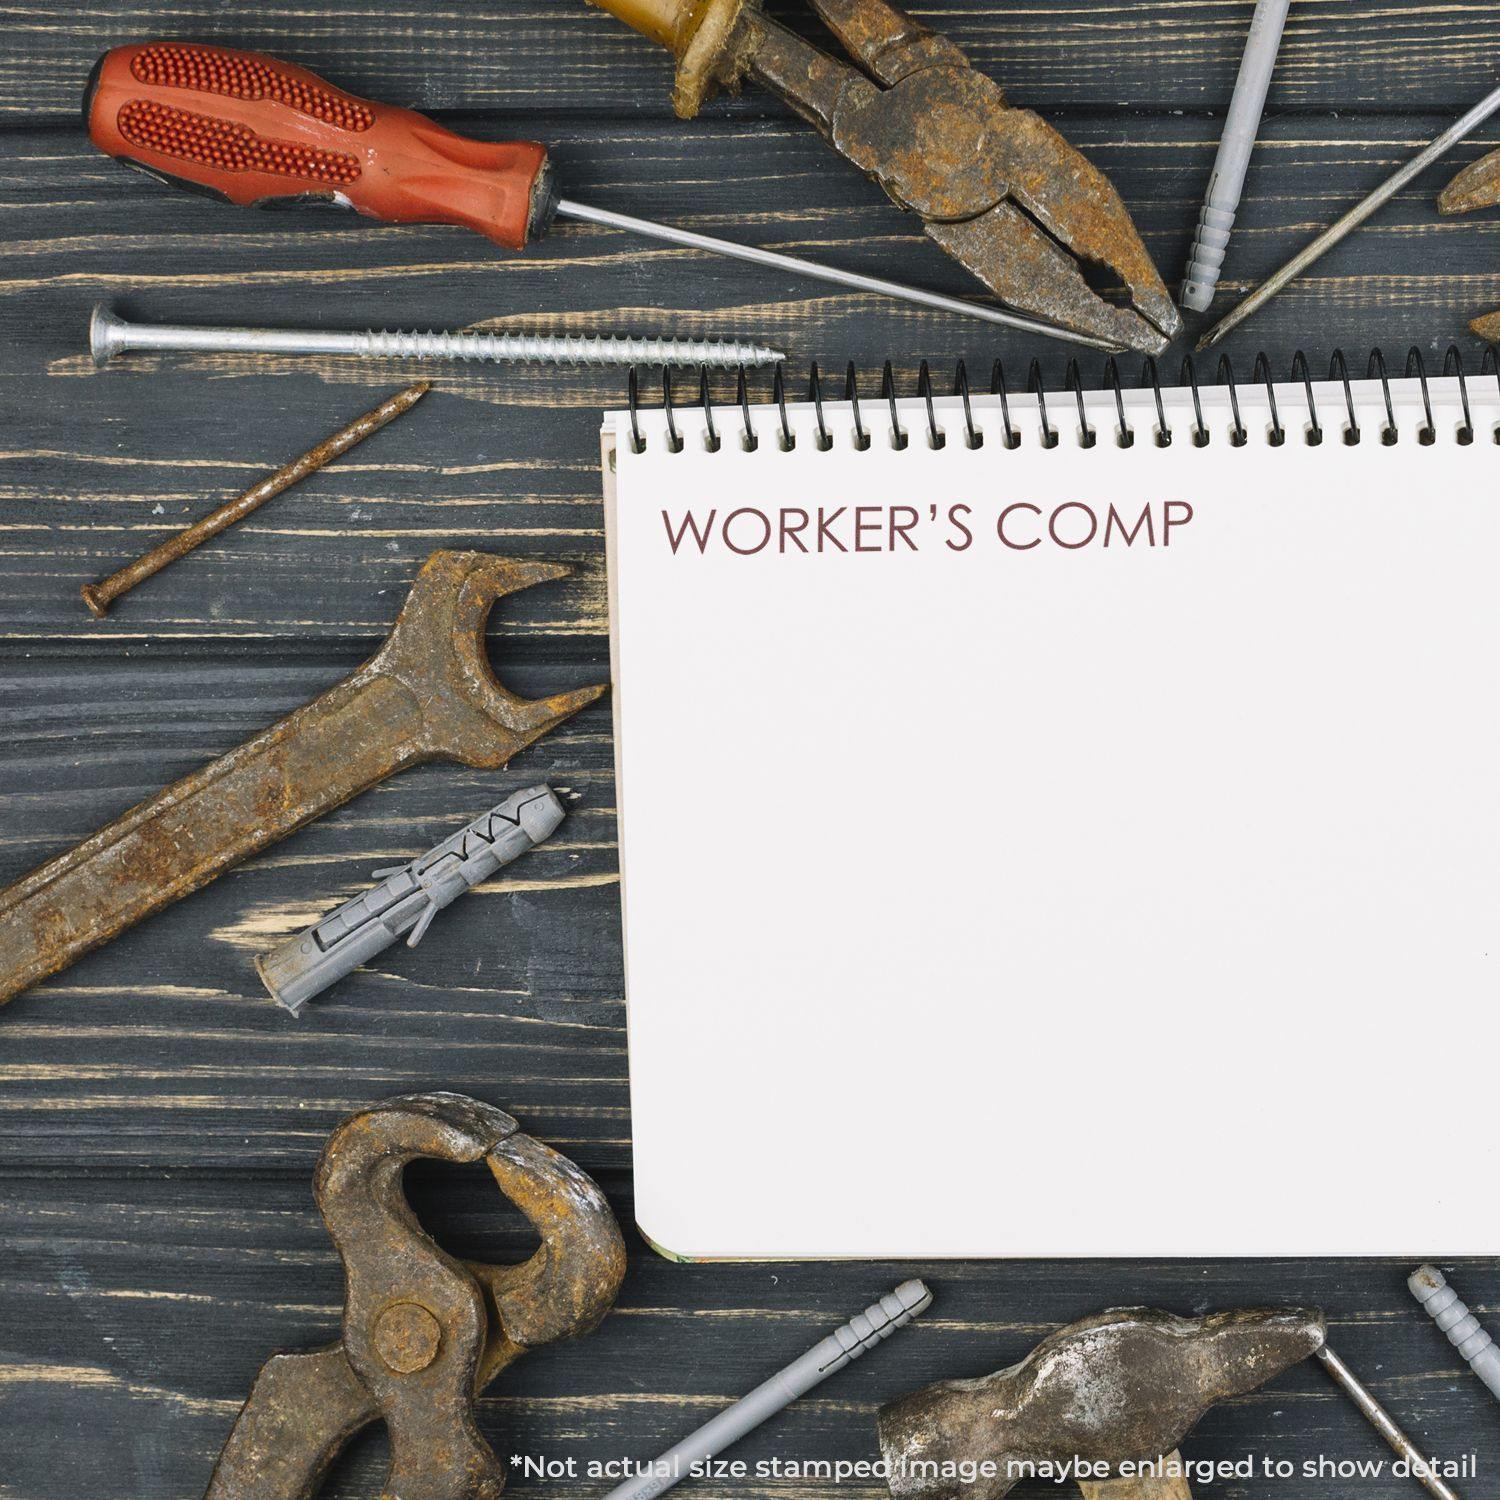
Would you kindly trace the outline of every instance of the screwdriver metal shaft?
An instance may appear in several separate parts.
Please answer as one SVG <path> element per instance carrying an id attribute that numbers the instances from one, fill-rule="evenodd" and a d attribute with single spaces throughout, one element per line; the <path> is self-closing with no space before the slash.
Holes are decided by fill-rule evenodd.
<path id="1" fill-rule="evenodd" d="M 1120 345 L 1008 311 L 876 277 L 833 267 L 784 254 L 562 199 L 555 205 L 556 216 L 623 230 L 682 247 L 700 250 L 945 312 L 971 317 L 1036 335 L 1113 352 L 1120 350 Z"/>

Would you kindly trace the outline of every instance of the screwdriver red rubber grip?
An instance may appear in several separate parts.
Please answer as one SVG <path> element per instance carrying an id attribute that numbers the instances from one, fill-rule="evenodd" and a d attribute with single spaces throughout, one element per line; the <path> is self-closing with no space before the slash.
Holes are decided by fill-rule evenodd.
<path id="1" fill-rule="evenodd" d="M 258 54 L 199 44 L 165 42 L 114 49 L 101 60 L 90 83 L 86 111 L 91 139 L 103 152 L 176 185 L 206 191 L 243 206 L 269 206 L 309 200 L 333 201 L 386 223 L 440 223 L 468 227 L 513 250 L 546 232 L 556 199 L 546 148 L 530 142 L 485 143 L 458 136 L 416 112 L 356 98 L 333 87 L 308 70 Z"/>

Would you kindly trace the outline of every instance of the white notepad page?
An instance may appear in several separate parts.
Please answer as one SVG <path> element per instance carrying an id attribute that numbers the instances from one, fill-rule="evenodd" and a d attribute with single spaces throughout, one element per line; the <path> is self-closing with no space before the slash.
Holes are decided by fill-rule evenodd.
<path id="1" fill-rule="evenodd" d="M 1049 450 L 1034 397 L 1009 398 L 1020 446 L 1007 450 L 998 401 L 974 397 L 975 449 L 957 401 L 936 403 L 946 446 L 931 447 L 924 404 L 900 403 L 907 447 L 893 448 L 887 404 L 861 404 L 870 449 L 857 451 L 850 408 L 814 409 L 789 407 L 795 449 L 783 452 L 776 407 L 751 408 L 759 449 L 744 452 L 737 407 L 714 410 L 721 450 L 707 451 L 702 411 L 678 409 L 676 453 L 661 410 L 640 411 L 641 453 L 624 413 L 606 419 L 611 582 L 637 1221 L 656 1246 L 677 1257 L 1457 1255 L 1500 1251 L 1494 1087 L 1500 967 L 1500 453 L 1495 380 L 1469 382 L 1475 441 L 1461 445 L 1457 382 L 1432 380 L 1433 443 L 1417 382 L 1391 382 L 1399 439 L 1388 447 L 1380 383 L 1354 385 L 1362 442 L 1349 447 L 1343 387 L 1313 387 L 1325 439 L 1310 446 L 1304 387 L 1276 387 L 1285 443 L 1272 445 L 1265 388 L 1241 384 L 1242 447 L 1224 390 L 1202 390 L 1207 446 L 1195 446 L 1192 397 L 1165 393 L 1172 444 L 1158 447 L 1152 392 L 1125 393 L 1134 446 L 1119 446 L 1114 394 L 1087 397 L 1096 445 L 1083 447 L 1072 393 L 1048 396 Z"/>

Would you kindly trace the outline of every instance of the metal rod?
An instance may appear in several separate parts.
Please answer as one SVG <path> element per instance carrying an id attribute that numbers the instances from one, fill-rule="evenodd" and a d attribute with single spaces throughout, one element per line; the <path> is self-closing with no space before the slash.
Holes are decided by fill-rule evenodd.
<path id="1" fill-rule="evenodd" d="M 292 355 L 351 356 L 363 359 L 457 360 L 599 366 L 658 365 L 727 367 L 772 365 L 786 359 L 780 350 L 738 341 L 596 336 L 545 336 L 460 332 L 283 330 L 239 327 L 213 328 L 128 323 L 102 307 L 95 308 L 91 325 L 91 348 L 95 364 L 102 367 L 117 355 L 130 352 L 237 353 L 256 355 Z"/>
<path id="2" fill-rule="evenodd" d="M 144 555 L 100 582 L 83 586 L 81 593 L 84 603 L 96 618 L 104 618 L 113 602 L 154 575 L 228 529 L 271 500 L 344 455 L 414 407 L 432 389 L 429 382 L 419 383 L 396 395 L 196 523 L 181 530 Z"/>
<path id="3" fill-rule="evenodd" d="M 1390 177 L 1312 241 L 1204 335 L 1195 347 L 1200 351 L 1218 342 L 1374 213 L 1410 181 L 1500 108 L 1500 87 L 1496 88 Z"/>
<path id="4" fill-rule="evenodd" d="M 978 319 L 1033 334 L 1115 353 L 1124 346 L 1001 309 L 858 273 L 831 267 L 792 256 L 590 206 L 564 199 L 557 202 L 556 213 L 562 217 L 627 231 L 687 248 L 697 249 L 938 310 Z"/>
<path id="5" fill-rule="evenodd" d="M 1427 1459 L 1338 1355 L 1325 1345 L 1315 1353 L 1334 1380 L 1339 1384 L 1394 1451 L 1412 1466 L 1412 1476 L 1439 1500 L 1459 1500 L 1457 1493 L 1432 1471 Z"/>

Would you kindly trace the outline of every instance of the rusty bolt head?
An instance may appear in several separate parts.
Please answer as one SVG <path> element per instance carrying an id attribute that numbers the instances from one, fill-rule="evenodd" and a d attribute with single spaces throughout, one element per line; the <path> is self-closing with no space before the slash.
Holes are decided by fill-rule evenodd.
<path id="1" fill-rule="evenodd" d="M 438 1319 L 423 1306 L 409 1301 L 388 1307 L 377 1318 L 374 1330 L 374 1345 L 381 1359 L 388 1368 L 399 1374 L 412 1374 L 427 1369 L 436 1358 L 441 1344 L 442 1332 Z"/>

